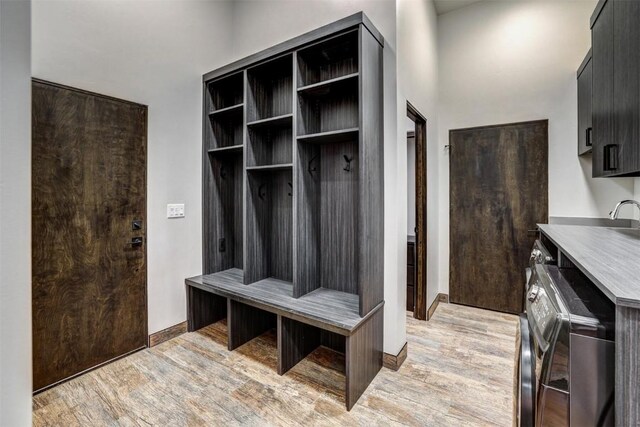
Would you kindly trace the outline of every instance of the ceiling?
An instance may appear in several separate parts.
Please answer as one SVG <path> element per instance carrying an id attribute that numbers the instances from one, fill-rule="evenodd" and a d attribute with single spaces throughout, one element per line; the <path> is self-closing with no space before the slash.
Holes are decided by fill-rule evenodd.
<path id="1" fill-rule="evenodd" d="M 441 15 L 448 12 L 464 7 L 482 0 L 434 0 L 436 11 L 438 15 Z"/>

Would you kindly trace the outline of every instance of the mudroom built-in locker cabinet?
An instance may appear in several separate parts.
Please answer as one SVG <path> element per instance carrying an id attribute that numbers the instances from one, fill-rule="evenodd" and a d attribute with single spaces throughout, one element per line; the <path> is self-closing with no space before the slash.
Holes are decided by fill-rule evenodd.
<path id="1" fill-rule="evenodd" d="M 382 366 L 383 298 L 383 100 L 382 88 L 383 38 L 363 13 L 358 13 L 206 74 L 203 80 L 204 105 L 203 136 L 203 275 L 187 279 L 188 327 L 192 331 L 226 318 L 229 351 L 273 328 L 277 330 L 278 374 L 284 374 L 321 344 L 345 355 L 345 405 L 350 409 Z"/>

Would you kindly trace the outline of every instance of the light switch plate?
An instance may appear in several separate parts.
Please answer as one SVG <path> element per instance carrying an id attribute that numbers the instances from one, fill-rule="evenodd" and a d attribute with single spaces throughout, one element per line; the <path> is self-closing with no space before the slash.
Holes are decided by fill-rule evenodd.
<path id="1" fill-rule="evenodd" d="M 167 204 L 167 218 L 181 218 L 185 217 L 185 205 L 183 204 Z"/>

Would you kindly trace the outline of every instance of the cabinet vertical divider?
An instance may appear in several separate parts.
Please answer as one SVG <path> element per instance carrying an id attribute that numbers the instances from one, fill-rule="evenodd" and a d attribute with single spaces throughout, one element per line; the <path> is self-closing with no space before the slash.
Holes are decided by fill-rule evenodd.
<path id="1" fill-rule="evenodd" d="M 297 78 L 298 60 L 297 51 L 294 51 L 292 61 L 292 127 L 291 129 L 292 135 L 292 224 L 292 281 L 293 285 L 292 290 L 292 297 L 296 298 L 297 292 L 296 290 L 299 284 L 297 279 L 298 267 L 298 217 L 297 213 L 298 193 L 298 153 L 297 130 L 297 118 L 298 120 L 297 107 Z"/>
<path id="2" fill-rule="evenodd" d="M 248 142 L 247 118 L 248 102 L 248 97 L 247 93 L 248 89 L 247 69 L 243 70 L 243 117 L 242 123 L 243 133 L 243 166 L 242 170 L 243 188 L 243 208 L 242 212 L 243 216 L 242 220 L 243 222 L 243 273 L 244 271 L 243 279 L 244 285 L 248 284 L 245 278 L 247 275 L 249 259 L 248 254 L 248 239 L 247 235 L 248 225 L 247 215 L 248 203 L 248 181 L 247 172 Z"/>

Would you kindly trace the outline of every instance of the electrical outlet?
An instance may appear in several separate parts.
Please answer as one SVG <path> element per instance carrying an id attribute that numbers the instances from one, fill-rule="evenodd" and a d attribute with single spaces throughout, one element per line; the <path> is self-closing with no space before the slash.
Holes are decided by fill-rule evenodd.
<path id="1" fill-rule="evenodd" d="M 185 205 L 183 204 L 167 204 L 167 218 L 181 218 L 185 217 Z"/>

